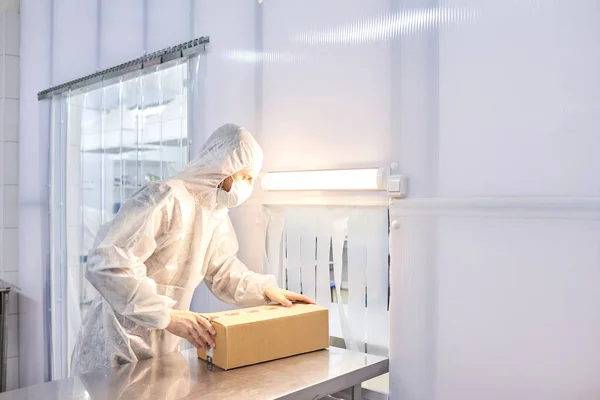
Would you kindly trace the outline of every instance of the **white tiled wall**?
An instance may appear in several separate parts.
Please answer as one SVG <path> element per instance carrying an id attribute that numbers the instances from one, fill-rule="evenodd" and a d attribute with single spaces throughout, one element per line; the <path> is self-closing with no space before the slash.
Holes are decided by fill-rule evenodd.
<path id="1" fill-rule="evenodd" d="M 18 256 L 17 252 L 18 222 L 18 175 L 19 129 L 18 125 L 19 111 L 19 25 L 20 15 L 14 11 L 8 11 L 0 8 L 0 163 L 0 239 L 0 277 L 7 282 L 18 286 Z M 19 388 L 18 370 L 19 366 L 18 349 L 18 295 L 13 291 L 9 298 L 8 337 L 7 390 Z"/>

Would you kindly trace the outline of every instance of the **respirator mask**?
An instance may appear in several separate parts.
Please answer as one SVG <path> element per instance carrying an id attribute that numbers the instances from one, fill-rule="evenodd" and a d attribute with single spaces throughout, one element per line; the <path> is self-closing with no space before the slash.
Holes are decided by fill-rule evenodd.
<path id="1" fill-rule="evenodd" d="M 229 192 L 226 191 L 221 188 L 217 188 L 217 203 L 222 206 L 229 208 L 233 208 L 238 206 L 245 202 L 251 195 L 253 191 L 253 185 L 244 181 L 240 180 L 233 180 L 231 188 Z"/>

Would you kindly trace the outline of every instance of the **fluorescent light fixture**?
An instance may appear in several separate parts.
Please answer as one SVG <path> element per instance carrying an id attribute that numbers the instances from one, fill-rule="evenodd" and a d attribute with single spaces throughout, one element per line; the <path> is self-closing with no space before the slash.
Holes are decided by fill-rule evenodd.
<path id="1" fill-rule="evenodd" d="M 271 172 L 266 174 L 263 181 L 263 188 L 267 191 L 371 191 L 386 190 L 386 184 L 385 180 L 386 172 L 386 168 L 368 168 L 366 169 L 330 170 L 308 171 L 282 172 Z"/>

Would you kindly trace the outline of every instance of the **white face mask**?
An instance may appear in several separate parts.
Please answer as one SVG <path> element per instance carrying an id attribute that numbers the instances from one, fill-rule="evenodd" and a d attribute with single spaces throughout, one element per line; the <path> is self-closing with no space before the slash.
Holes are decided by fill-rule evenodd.
<path id="1" fill-rule="evenodd" d="M 237 180 L 233 180 L 231 188 L 229 192 L 226 191 L 220 188 L 217 191 L 217 203 L 221 205 L 228 208 L 233 208 L 238 206 L 245 202 L 251 195 L 253 190 L 253 185 L 249 184 L 244 181 Z"/>

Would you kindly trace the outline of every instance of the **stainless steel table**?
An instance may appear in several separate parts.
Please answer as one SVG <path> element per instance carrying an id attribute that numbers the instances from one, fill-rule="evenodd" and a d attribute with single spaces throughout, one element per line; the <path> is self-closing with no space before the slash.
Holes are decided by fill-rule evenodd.
<path id="1" fill-rule="evenodd" d="M 210 399 L 317 399 L 354 386 L 354 396 L 360 396 L 360 383 L 388 372 L 388 360 L 381 357 L 353 352 L 337 348 L 325 350 L 224 372 L 216 367 L 211 371 L 207 370 L 206 363 L 198 359 L 194 350 L 190 350 L 67 379 L 50 382 L 2 394 L 0 400 L 47 399 L 189 399 L 195 398 Z"/>

